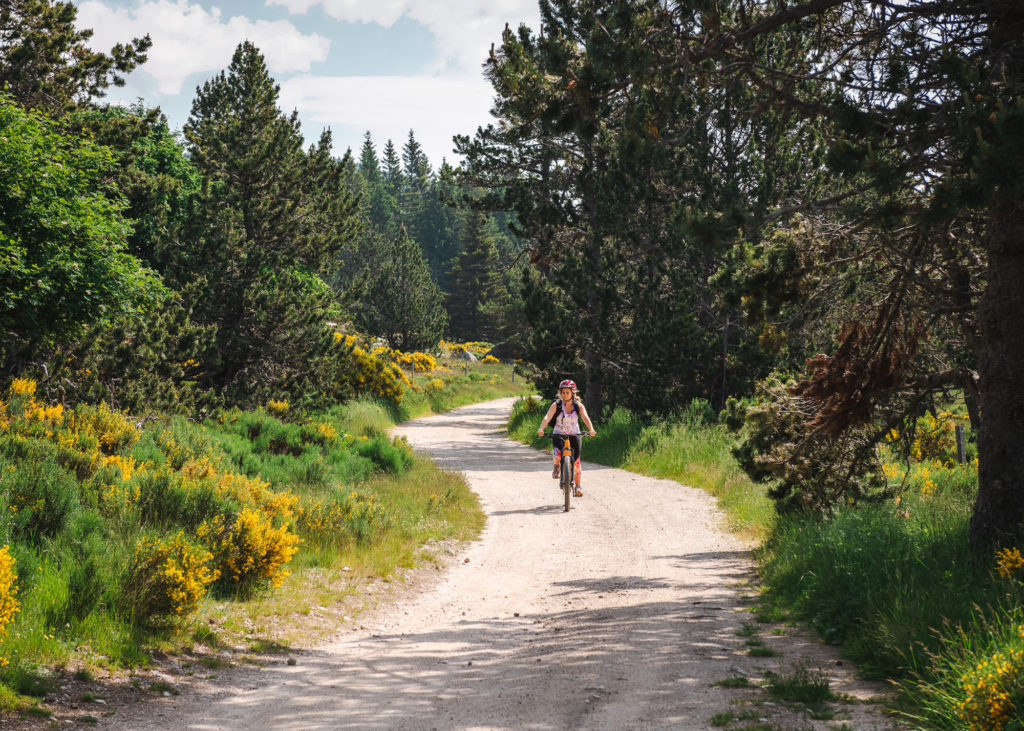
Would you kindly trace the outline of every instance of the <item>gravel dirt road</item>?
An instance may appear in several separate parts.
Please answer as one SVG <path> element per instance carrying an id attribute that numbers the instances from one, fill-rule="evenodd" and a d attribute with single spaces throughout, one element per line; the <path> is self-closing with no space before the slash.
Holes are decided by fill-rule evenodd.
<path id="1" fill-rule="evenodd" d="M 445 570 L 392 603 L 359 618 L 359 628 L 340 628 L 336 641 L 258 670 L 246 669 L 186 692 L 99 719 L 100 727 L 198 729 L 325 729 L 350 728 L 467 729 L 587 729 L 710 728 L 713 714 L 732 713 L 737 719 L 730 728 L 762 723 L 761 729 L 894 728 L 869 699 L 880 688 L 855 681 L 833 652 L 787 627 L 782 635 L 758 625 L 758 637 L 779 656 L 751 658 L 742 629 L 752 627 L 749 547 L 722 529 L 720 515 L 708 494 L 676 484 L 584 462 L 583 496 L 567 514 L 550 471 L 550 457 L 506 438 L 502 431 L 512 400 L 504 399 L 410 422 L 395 430 L 445 468 L 463 471 L 481 498 L 489 520 L 481 539 L 462 551 Z M 813 720 L 804 708 L 777 703 L 759 684 L 768 671 L 785 675 L 802 663 L 830 678 L 833 690 L 848 695 L 848 701 L 832 704 L 833 720 Z M 716 681 L 747 677 L 751 687 L 721 687 Z"/>

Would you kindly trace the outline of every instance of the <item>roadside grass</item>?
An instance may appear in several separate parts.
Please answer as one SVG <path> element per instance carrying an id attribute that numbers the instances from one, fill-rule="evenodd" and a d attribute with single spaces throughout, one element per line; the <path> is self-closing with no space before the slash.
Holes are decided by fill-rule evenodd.
<path id="1" fill-rule="evenodd" d="M 286 401 L 253 411 L 230 409 L 201 424 L 178 418 L 160 420 L 139 432 L 125 416 L 94 406 L 76 410 L 73 418 L 32 399 L 32 384 L 21 384 L 0 402 L 0 479 L 20 490 L 0 493 L 0 508 L 16 517 L 0 527 L 0 583 L 0 711 L 31 715 L 62 672 L 96 674 L 146 664 L 154 651 L 181 652 L 198 646 L 256 652 L 312 643 L 361 610 L 365 601 L 350 601 L 369 580 L 395 580 L 404 568 L 432 561 L 440 547 L 477 536 L 485 520 L 475 497 L 460 474 L 441 470 L 387 434 L 396 422 L 478 401 L 521 393 L 526 383 L 512 376 L 511 365 L 474 363 L 468 373 L 440 367 L 429 379 L 418 373 L 400 406 L 368 396 L 322 412 L 289 412 Z M 175 539 L 194 547 L 203 520 L 246 513 L 256 516 L 251 537 L 278 557 L 249 583 L 198 583 L 197 607 L 162 604 L 152 621 L 135 616 L 126 589 L 139 541 L 153 540 L 160 551 Z M 286 540 L 291 534 L 300 540 L 293 556 Z"/>

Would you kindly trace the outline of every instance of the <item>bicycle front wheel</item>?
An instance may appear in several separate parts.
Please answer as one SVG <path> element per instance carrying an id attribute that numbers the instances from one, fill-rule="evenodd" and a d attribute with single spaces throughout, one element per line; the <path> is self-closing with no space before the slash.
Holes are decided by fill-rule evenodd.
<path id="1" fill-rule="evenodd" d="M 561 482 L 564 496 L 564 510 L 569 511 L 574 488 L 573 481 L 573 466 L 571 458 L 567 455 L 562 457 L 562 467 L 561 472 L 562 478 Z"/>

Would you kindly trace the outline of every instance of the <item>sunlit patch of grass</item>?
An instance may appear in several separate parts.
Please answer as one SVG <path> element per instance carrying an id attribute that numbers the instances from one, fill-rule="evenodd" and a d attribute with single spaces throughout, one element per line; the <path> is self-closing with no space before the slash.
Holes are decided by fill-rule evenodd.
<path id="1" fill-rule="evenodd" d="M 737 719 L 734 713 L 726 711 L 728 712 L 719 712 L 712 715 L 709 720 L 709 723 L 713 726 L 719 727 L 728 725 Z"/>
<path id="2" fill-rule="evenodd" d="M 250 652 L 261 654 L 276 654 L 290 651 L 292 648 L 285 644 L 271 640 L 261 639 L 257 639 L 249 644 L 248 648 Z"/>

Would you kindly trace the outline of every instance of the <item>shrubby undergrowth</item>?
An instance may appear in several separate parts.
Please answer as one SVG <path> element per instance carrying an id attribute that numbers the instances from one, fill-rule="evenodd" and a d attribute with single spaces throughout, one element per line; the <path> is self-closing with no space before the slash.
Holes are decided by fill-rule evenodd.
<path id="1" fill-rule="evenodd" d="M 405 441 L 391 439 L 386 431 L 399 420 L 445 405 L 508 394 L 509 367 L 476 365 L 468 375 L 431 361 L 432 371 L 402 378 L 402 401 L 365 397 L 317 413 L 294 408 L 286 399 L 273 399 L 257 410 L 225 409 L 200 424 L 177 415 L 139 423 L 134 417 L 101 404 L 67 407 L 46 403 L 33 380 L 16 379 L 0 398 L 0 666 L 0 692 L 42 694 L 52 664 L 134 664 L 156 638 L 185 638 L 209 595 L 219 603 L 270 597 L 296 567 L 329 567 L 358 553 L 374 556 L 369 570 L 385 574 L 411 559 L 410 547 L 435 538 L 463 537 L 478 527 L 476 505 L 464 482 L 414 457 Z M 300 591 L 301 575 L 289 591 Z"/>

